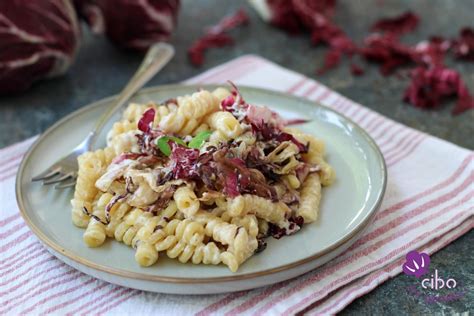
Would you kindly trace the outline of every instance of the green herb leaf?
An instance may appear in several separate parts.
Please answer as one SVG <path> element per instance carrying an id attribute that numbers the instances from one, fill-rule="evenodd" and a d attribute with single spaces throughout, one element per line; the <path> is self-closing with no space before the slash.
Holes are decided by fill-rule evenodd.
<path id="1" fill-rule="evenodd" d="M 201 148 L 201 147 L 205 141 L 209 138 L 212 133 L 212 131 L 201 131 L 188 143 L 188 147 L 191 148 L 197 149 Z"/>
<path id="2" fill-rule="evenodd" d="M 171 148 L 168 142 L 170 141 L 170 140 L 175 142 L 178 144 L 186 147 L 186 146 L 185 142 L 181 139 L 173 136 L 163 136 L 159 138 L 158 138 L 156 142 L 156 145 L 164 155 L 168 157 L 169 156 L 171 155 Z"/>

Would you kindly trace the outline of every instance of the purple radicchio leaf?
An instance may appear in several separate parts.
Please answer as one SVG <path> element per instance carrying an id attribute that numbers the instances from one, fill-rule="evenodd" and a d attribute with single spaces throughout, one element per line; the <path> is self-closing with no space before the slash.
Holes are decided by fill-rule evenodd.
<path id="1" fill-rule="evenodd" d="M 429 272 L 430 258 L 428 254 L 424 253 L 419 253 L 416 251 L 410 251 L 406 256 L 406 261 L 402 267 L 403 270 L 406 275 L 412 275 L 418 278 L 425 274 Z"/>

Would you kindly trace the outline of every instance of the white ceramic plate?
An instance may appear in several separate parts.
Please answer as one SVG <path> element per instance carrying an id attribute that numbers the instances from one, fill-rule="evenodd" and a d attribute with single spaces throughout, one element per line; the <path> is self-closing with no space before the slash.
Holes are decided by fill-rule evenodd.
<path id="1" fill-rule="evenodd" d="M 165 293 L 196 294 L 217 293 L 247 289 L 274 283 L 294 277 L 323 264 L 349 247 L 364 230 L 380 205 L 386 187 L 386 169 L 382 155 L 372 139 L 357 125 L 334 111 L 309 101 L 288 95 L 266 90 L 242 87 L 241 91 L 248 103 L 266 105 L 283 114 L 285 118 L 294 117 L 310 119 L 310 122 L 299 126 L 303 131 L 316 135 L 326 143 L 328 162 L 336 169 L 337 179 L 333 185 L 323 189 L 320 215 L 317 222 L 306 225 L 297 234 L 277 240 L 269 238 L 267 249 L 244 263 L 236 273 L 232 273 L 224 265 L 214 266 L 183 264 L 161 256 L 157 264 L 144 269 L 136 263 L 133 249 L 110 239 L 101 248 L 87 248 L 82 239 L 83 231 L 71 223 L 69 202 L 73 194 L 72 190 L 58 191 L 38 183 L 32 183 L 30 179 L 69 151 L 84 138 L 112 98 L 101 100 L 72 113 L 47 130 L 30 149 L 20 166 L 16 186 L 18 203 L 23 217 L 31 229 L 54 255 L 79 270 L 110 282 L 134 288 Z M 158 101 L 197 91 L 197 86 L 170 85 L 142 90 L 133 100 L 139 102 Z M 201 86 L 212 90 L 215 86 Z"/>

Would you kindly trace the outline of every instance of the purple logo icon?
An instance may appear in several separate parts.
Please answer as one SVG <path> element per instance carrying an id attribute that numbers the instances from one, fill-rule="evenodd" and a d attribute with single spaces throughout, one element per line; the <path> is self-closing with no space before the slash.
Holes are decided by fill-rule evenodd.
<path id="1" fill-rule="evenodd" d="M 406 256 L 406 262 L 402 265 L 403 270 L 406 275 L 413 275 L 418 278 L 424 274 L 428 273 L 430 262 L 430 258 L 428 254 L 424 253 L 419 253 L 416 251 L 410 251 Z"/>

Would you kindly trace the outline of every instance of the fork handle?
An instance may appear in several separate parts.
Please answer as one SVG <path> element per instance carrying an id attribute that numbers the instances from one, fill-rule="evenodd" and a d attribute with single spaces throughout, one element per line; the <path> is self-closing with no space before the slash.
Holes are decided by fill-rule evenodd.
<path id="1" fill-rule="evenodd" d="M 163 68 L 171 59 L 174 55 L 175 51 L 172 45 L 164 43 L 157 43 L 150 47 L 144 59 L 138 69 L 122 91 L 97 122 L 94 128 L 83 143 L 87 144 L 87 149 L 91 150 L 96 142 L 98 136 L 103 128 L 113 115 L 141 88 Z"/>

